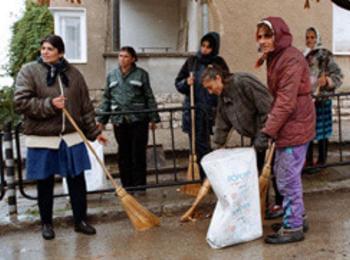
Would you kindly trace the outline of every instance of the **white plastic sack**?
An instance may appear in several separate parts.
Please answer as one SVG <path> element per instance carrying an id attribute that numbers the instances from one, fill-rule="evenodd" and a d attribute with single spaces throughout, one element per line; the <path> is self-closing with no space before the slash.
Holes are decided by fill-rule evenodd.
<path id="1" fill-rule="evenodd" d="M 92 153 L 88 147 L 86 147 L 91 165 L 91 169 L 84 172 L 86 181 L 87 191 L 92 191 L 102 189 L 105 184 L 105 176 L 102 167 L 101 167 L 93 153 Z M 93 141 L 95 142 L 90 142 L 90 143 L 95 150 L 98 156 L 102 161 L 103 162 L 104 161 L 103 146 L 97 141 Z M 63 184 L 64 192 L 68 194 L 68 189 L 66 181 L 66 178 L 63 178 Z"/>
<path id="2" fill-rule="evenodd" d="M 262 236 L 262 224 L 261 220 L 258 176 L 255 152 L 253 148 L 235 148 L 233 149 L 220 149 L 212 152 L 204 157 L 201 162 L 204 170 L 218 199 L 218 200 L 207 234 L 207 241 L 212 248 L 220 248 L 256 239 Z"/>

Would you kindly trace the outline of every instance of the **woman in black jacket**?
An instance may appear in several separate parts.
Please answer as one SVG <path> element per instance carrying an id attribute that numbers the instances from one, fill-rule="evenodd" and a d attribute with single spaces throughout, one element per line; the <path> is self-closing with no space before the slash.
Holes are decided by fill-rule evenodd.
<path id="1" fill-rule="evenodd" d="M 186 96 L 183 105 L 184 109 L 182 123 L 183 131 L 191 136 L 190 100 L 190 86 L 194 84 L 194 101 L 196 109 L 196 119 L 195 117 L 196 131 L 195 133 L 196 137 L 196 149 L 198 161 L 206 154 L 210 152 L 210 134 L 212 134 L 212 128 L 214 124 L 215 112 L 217 104 L 217 97 L 208 93 L 206 89 L 202 87 L 201 80 L 201 76 L 208 65 L 215 65 L 221 68 L 225 73 L 229 73 L 229 68 L 223 58 L 219 56 L 220 40 L 219 34 L 215 32 L 210 32 L 202 37 L 199 50 L 196 54 L 188 58 L 175 79 L 175 85 L 177 90 Z M 205 176 L 201 167 L 200 169 L 200 173 L 202 180 Z M 190 73 L 193 73 L 193 77 L 191 77 Z"/>

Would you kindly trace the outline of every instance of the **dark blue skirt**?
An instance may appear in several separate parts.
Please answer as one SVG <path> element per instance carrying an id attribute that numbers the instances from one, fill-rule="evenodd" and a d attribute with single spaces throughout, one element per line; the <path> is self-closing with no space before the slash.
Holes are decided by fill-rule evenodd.
<path id="1" fill-rule="evenodd" d="M 53 175 L 57 174 L 63 177 L 70 176 L 76 176 L 80 174 L 85 170 L 91 169 L 91 166 L 86 147 L 83 143 L 68 147 L 64 141 L 61 141 L 59 149 L 42 148 L 27 148 L 26 176 L 28 180 L 36 180 L 45 179 Z"/>
<path id="2" fill-rule="evenodd" d="M 328 99 L 329 100 L 318 101 L 317 100 L 315 104 L 316 112 L 316 135 L 315 140 L 320 140 L 327 139 L 331 137 L 333 133 L 333 129 L 332 124 L 333 126 L 332 115 L 332 100 Z"/>

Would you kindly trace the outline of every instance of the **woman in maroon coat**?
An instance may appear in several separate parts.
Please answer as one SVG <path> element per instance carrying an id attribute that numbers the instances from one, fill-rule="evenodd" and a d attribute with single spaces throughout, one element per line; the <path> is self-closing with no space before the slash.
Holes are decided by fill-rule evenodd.
<path id="1" fill-rule="evenodd" d="M 308 65 L 305 60 L 302 53 L 292 46 L 292 36 L 286 23 L 280 17 L 269 17 L 258 23 L 256 36 L 260 49 L 264 55 L 257 61 L 257 66 L 261 66 L 266 60 L 267 66 L 267 71 L 268 87 L 274 98 L 273 105 L 267 120 L 259 138 L 263 139 L 270 138 L 275 140 L 277 147 L 275 157 L 274 172 L 276 176 L 278 188 L 284 198 L 283 203 L 284 215 L 282 224 L 275 234 L 268 236 L 264 241 L 268 243 L 279 244 L 300 241 L 304 239 L 303 224 L 304 207 L 301 174 L 308 145 L 315 135 L 315 112 L 311 94 L 311 90 Z"/>

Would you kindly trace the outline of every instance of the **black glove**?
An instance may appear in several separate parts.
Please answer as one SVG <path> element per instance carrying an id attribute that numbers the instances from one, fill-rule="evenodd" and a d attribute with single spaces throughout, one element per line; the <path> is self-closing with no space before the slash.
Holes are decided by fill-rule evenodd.
<path id="1" fill-rule="evenodd" d="M 268 148 L 268 144 L 269 136 L 262 132 L 258 132 L 254 139 L 254 146 L 257 151 L 262 151 L 267 149 Z"/>

